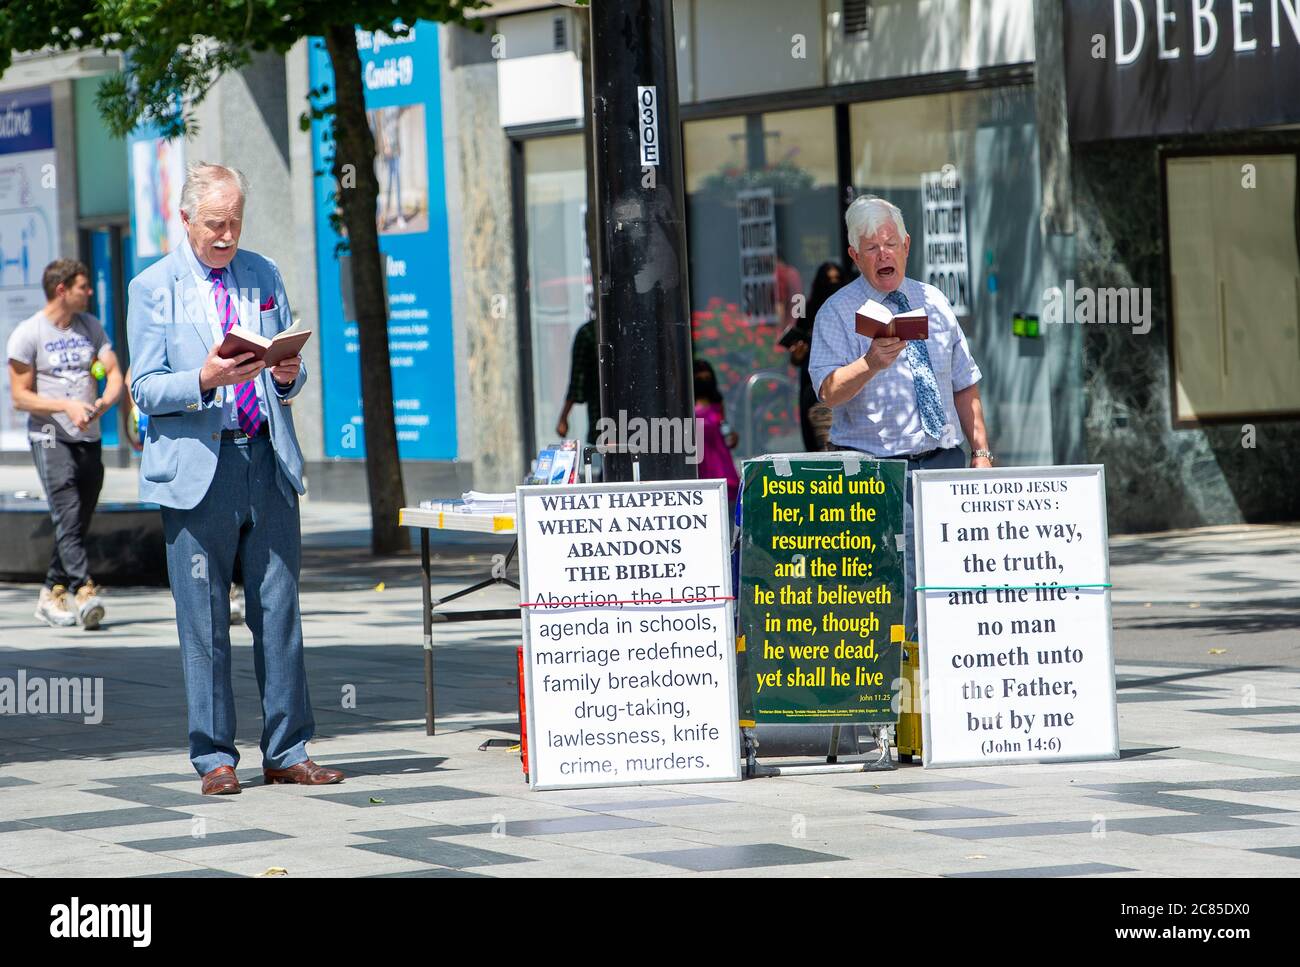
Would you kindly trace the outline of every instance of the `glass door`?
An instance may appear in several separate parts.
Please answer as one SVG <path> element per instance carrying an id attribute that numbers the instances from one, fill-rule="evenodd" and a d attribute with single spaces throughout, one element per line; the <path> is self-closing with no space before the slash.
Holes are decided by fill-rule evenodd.
<path id="1" fill-rule="evenodd" d="M 527 284 L 531 354 L 531 419 L 535 450 L 560 439 L 557 427 L 570 386 L 574 342 L 580 328 L 592 320 L 590 347 L 594 348 L 594 305 L 585 231 L 587 193 L 581 133 L 534 138 L 523 143 Z M 589 440 L 589 408 L 579 401 L 568 414 L 567 438 Z M 598 409 L 598 383 L 591 377 L 590 366 L 581 366 L 573 385 L 581 399 L 596 399 L 591 409 Z M 595 360 L 579 353 L 579 362 Z"/>

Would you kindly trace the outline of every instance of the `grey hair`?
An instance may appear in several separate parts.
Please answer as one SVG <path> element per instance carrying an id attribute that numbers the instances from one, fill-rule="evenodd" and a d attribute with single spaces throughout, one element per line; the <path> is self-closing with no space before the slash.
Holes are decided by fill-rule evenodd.
<path id="1" fill-rule="evenodd" d="M 247 198 L 248 185 L 245 176 L 237 169 L 219 164 L 200 161 L 187 165 L 186 178 L 180 195 L 180 209 L 189 218 L 194 219 L 199 201 L 217 184 L 223 182 L 233 182 L 239 190 L 241 202 Z"/>
<path id="2" fill-rule="evenodd" d="M 856 198 L 848 207 L 844 216 L 850 244 L 856 249 L 864 236 L 873 236 L 887 221 L 892 222 L 901 238 L 906 237 L 907 233 L 901 209 L 879 196 L 864 195 Z"/>

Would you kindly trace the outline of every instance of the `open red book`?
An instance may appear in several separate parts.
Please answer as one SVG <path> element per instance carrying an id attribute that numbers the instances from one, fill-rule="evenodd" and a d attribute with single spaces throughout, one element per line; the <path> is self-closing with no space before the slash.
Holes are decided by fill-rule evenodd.
<path id="1" fill-rule="evenodd" d="M 925 308 L 919 308 L 896 314 L 880 303 L 870 299 L 855 312 L 855 327 L 858 334 L 868 338 L 893 337 L 909 340 L 924 340 L 928 338 L 928 317 Z"/>
<path id="2" fill-rule="evenodd" d="M 311 336 L 311 331 L 299 329 L 295 325 L 269 339 L 245 329 L 236 324 L 227 333 L 218 350 L 218 356 L 228 359 L 250 352 L 254 353 L 254 359 L 264 361 L 267 367 L 271 367 L 286 359 L 297 355 Z"/>

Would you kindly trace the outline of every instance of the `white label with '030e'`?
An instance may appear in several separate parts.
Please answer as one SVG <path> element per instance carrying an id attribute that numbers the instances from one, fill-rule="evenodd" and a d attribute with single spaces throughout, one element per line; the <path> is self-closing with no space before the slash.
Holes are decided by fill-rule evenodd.
<path id="1" fill-rule="evenodd" d="M 659 165 L 659 148 L 657 114 L 657 97 L 656 88 L 652 86 L 637 87 L 637 99 L 640 135 L 639 141 L 640 155 L 640 163 L 642 167 Z"/>

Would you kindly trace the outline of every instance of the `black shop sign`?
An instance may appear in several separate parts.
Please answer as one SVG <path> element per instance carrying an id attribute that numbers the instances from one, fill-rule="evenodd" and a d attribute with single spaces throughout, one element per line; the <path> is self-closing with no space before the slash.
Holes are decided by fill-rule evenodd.
<path id="1" fill-rule="evenodd" d="M 1300 122 L 1300 0 L 1066 0 L 1064 34 L 1070 138 L 1074 142 L 1243 129 Z"/>

